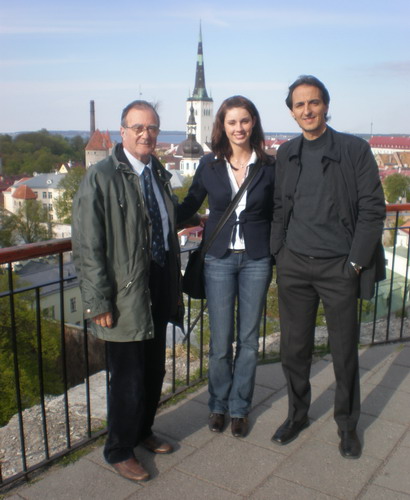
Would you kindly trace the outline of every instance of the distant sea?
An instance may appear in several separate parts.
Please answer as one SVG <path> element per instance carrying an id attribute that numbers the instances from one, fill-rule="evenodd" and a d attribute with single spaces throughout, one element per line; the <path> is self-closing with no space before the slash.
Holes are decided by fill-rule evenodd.
<path id="1" fill-rule="evenodd" d="M 186 132 L 180 131 L 161 131 L 158 137 L 157 142 L 162 142 L 167 143 L 178 144 L 183 141 L 186 137 Z M 84 140 L 88 140 L 90 136 L 90 132 L 82 130 L 48 130 L 48 132 L 52 134 L 61 135 L 67 138 L 71 138 L 80 135 Z M 121 142 L 121 137 L 118 129 L 109 131 L 112 140 L 118 143 Z M 20 131 L 18 132 L 9 133 L 13 138 L 20 134 L 25 133 L 29 133 L 31 132 Z"/>
<path id="2" fill-rule="evenodd" d="M 161 143 L 179 144 L 181 142 L 186 139 L 186 132 L 173 131 L 167 132 L 169 131 L 161 131 L 156 142 Z M 112 140 L 118 143 L 122 141 L 119 131 L 110 131 L 110 135 Z"/>

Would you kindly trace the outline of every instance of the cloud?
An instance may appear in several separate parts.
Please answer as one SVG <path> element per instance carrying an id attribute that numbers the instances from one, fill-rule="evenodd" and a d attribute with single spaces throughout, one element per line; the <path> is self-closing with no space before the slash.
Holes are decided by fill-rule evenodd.
<path id="1" fill-rule="evenodd" d="M 370 11 L 367 6 L 354 2 L 355 15 L 353 17 L 351 9 L 346 8 L 346 3 L 338 5 L 323 5 L 321 9 L 312 9 L 310 5 L 307 9 L 305 2 L 293 2 L 291 7 L 280 7 L 269 2 L 254 0 L 251 7 L 244 8 L 237 2 L 230 6 L 225 3 L 215 2 L 215 5 L 209 5 L 210 2 L 200 4 L 184 5 L 180 8 L 173 5 L 173 9 L 162 13 L 169 17 L 181 19 L 197 20 L 201 19 L 204 24 L 233 28 L 238 25 L 238 36 L 245 25 L 249 29 L 259 29 L 264 28 L 268 25 L 277 30 L 290 27 L 294 28 L 299 26 L 310 27 L 314 26 L 327 27 L 346 27 L 350 29 L 356 27 L 375 27 L 380 26 L 384 27 L 391 22 L 396 26 L 407 26 L 409 10 L 405 5 L 402 12 L 398 9 L 386 12 L 384 4 L 383 9 L 375 7 Z"/>
<path id="2" fill-rule="evenodd" d="M 241 91 L 274 91 L 287 89 L 288 84 L 281 82 L 267 81 L 269 82 L 257 81 L 243 81 L 235 83 L 236 87 Z M 211 86 L 212 90 L 218 89 L 219 90 L 232 90 L 233 82 L 231 81 L 213 81 Z"/>
<path id="3" fill-rule="evenodd" d="M 381 76 L 385 75 L 401 77 L 406 76 L 410 76 L 410 60 L 405 61 L 387 61 L 376 64 L 369 66 L 361 67 L 366 73 L 372 76 Z M 357 67 L 355 69 L 357 72 Z"/>
<path id="4" fill-rule="evenodd" d="M 0 82 L 0 95 L 6 96 L 15 95 L 20 93 L 31 94 L 66 93 L 85 92 L 89 91 L 94 92 L 107 91 L 111 92 L 133 90 L 134 92 L 138 86 L 145 92 L 156 90 L 181 90 L 185 91 L 187 86 L 185 82 L 144 82 L 137 84 L 132 81 L 128 82 L 121 80 L 115 81 L 103 80 L 66 80 L 55 81 L 31 80 L 29 82 L 21 80 L 5 82 Z"/>
<path id="5" fill-rule="evenodd" d="M 81 59 L 73 57 L 65 57 L 63 58 L 42 58 L 34 59 L 36 58 L 24 59 L 8 59 L 0 60 L 0 68 L 7 68 L 29 66 L 51 65 L 68 64 L 73 64 L 90 63 L 89 59 Z"/>

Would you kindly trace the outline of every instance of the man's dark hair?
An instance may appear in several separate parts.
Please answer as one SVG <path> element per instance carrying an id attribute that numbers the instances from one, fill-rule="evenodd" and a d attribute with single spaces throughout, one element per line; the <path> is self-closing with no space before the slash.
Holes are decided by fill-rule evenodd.
<path id="1" fill-rule="evenodd" d="M 294 103 L 292 98 L 293 92 L 298 86 L 303 85 L 308 85 L 316 87 L 320 90 L 323 102 L 327 106 L 330 102 L 330 96 L 328 91 L 323 83 L 317 78 L 311 75 L 300 75 L 296 81 L 289 86 L 289 91 L 287 96 L 285 100 L 287 106 L 291 111 Z M 327 121 L 327 114 L 326 119 Z"/>
<path id="2" fill-rule="evenodd" d="M 121 116 L 121 125 L 122 127 L 126 127 L 127 125 L 126 121 L 127 115 L 131 109 L 142 109 L 149 110 L 153 111 L 157 119 L 157 123 L 159 127 L 160 125 L 160 118 L 156 109 L 156 105 L 154 105 L 144 100 L 134 100 L 123 109 Z"/>

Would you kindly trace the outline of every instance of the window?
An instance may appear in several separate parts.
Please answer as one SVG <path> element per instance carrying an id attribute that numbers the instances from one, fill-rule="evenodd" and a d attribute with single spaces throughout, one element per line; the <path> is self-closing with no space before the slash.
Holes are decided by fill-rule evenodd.
<path id="1" fill-rule="evenodd" d="M 53 207 L 54 206 L 50 203 L 49 205 L 48 203 L 48 210 L 51 211 L 52 211 Z"/>
<path id="2" fill-rule="evenodd" d="M 46 192 L 42 192 L 42 198 L 45 199 L 47 198 L 47 193 Z"/>
<path id="3" fill-rule="evenodd" d="M 74 297 L 75 298 L 70 298 L 70 312 L 73 313 L 77 311 L 76 304 L 76 298 Z"/>
<path id="4" fill-rule="evenodd" d="M 53 195 L 52 197 L 52 192 L 48 192 L 48 198 L 51 199 L 52 199 Z"/>

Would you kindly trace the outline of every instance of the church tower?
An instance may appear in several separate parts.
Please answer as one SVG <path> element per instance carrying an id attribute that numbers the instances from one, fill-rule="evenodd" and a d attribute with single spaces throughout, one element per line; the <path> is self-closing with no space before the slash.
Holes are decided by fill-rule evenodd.
<path id="1" fill-rule="evenodd" d="M 199 144 L 203 146 L 205 144 L 211 142 L 211 137 L 213 122 L 213 99 L 208 96 L 205 86 L 205 76 L 203 60 L 202 35 L 201 25 L 200 27 L 197 60 L 196 68 L 195 85 L 192 96 L 187 99 L 186 112 L 186 118 L 188 123 L 190 119 L 191 107 L 193 107 L 196 126 L 196 138 Z"/>

